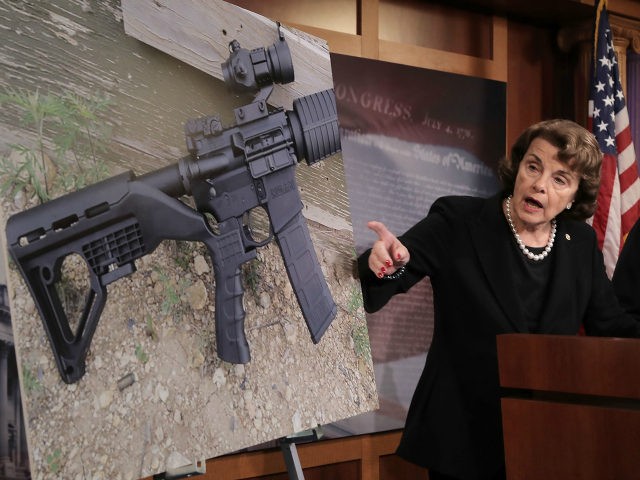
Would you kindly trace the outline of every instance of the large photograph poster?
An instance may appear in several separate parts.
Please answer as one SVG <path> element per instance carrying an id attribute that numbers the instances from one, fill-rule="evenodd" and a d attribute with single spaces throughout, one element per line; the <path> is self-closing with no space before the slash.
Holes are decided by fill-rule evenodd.
<path id="1" fill-rule="evenodd" d="M 497 162 L 505 152 L 506 85 L 500 82 L 339 55 L 332 55 L 332 68 L 340 122 L 345 170 L 357 255 L 368 249 L 377 237 L 365 226 L 368 220 L 380 220 L 398 236 L 425 216 L 434 200 L 443 195 L 466 195 L 487 197 L 499 189 L 496 173 Z M 433 312 L 430 284 L 427 279 L 417 285 L 406 295 L 395 296 L 383 310 L 367 316 L 380 407 L 378 411 L 351 419 L 336 426 L 343 433 L 360 433 L 402 428 L 414 389 L 425 362 L 432 334 Z"/>
<path id="2" fill-rule="evenodd" d="M 314 99 L 326 109 L 308 108 L 315 120 L 324 119 L 338 132 L 332 96 L 315 96 L 333 86 L 326 43 L 300 34 L 220 0 L 181 2 L 128 1 L 91 3 L 91 8 L 71 0 L 12 2 L 0 19 L 5 68 L 0 77 L 0 202 L 2 206 L 1 233 L 11 254 L 7 278 L 31 472 L 35 479 L 134 479 L 167 472 L 378 408 L 377 398 L 359 282 L 352 276 L 353 244 L 341 154 L 336 152 L 312 165 L 290 153 L 309 145 L 301 133 L 293 141 L 293 101 Z M 275 50 L 281 66 L 291 65 L 296 75 L 280 70 L 273 85 L 260 82 L 261 91 L 233 93 L 223 80 L 222 65 L 234 54 L 260 59 Z M 298 298 L 304 298 L 316 314 L 319 297 L 329 309 L 325 332 L 312 335 Z M 221 358 L 218 339 L 232 340 L 246 338 L 250 359 Z M 241 77 L 263 65 L 242 63 L 229 70 Z M 0 433 L 0 479 L 4 457 L 14 450 Z M 2 414 L 2 371 L 0 367 L 0 431 L 7 423 Z M 257 199 L 269 202 L 270 217 L 257 204 Z M 95 308 L 98 296 L 105 301 L 104 309 Z"/>

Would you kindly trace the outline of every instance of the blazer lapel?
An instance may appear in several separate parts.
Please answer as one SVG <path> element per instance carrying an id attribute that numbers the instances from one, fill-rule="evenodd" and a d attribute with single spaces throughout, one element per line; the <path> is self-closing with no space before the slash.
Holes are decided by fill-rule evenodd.
<path id="1" fill-rule="evenodd" d="M 510 257 L 507 253 L 512 240 L 510 236 L 499 233 L 505 231 L 506 225 L 502 212 L 501 202 L 502 196 L 498 195 L 488 199 L 477 221 L 471 224 L 471 237 L 484 273 L 497 302 L 503 311 L 509 323 L 515 332 L 528 332 L 521 305 L 516 294 L 514 283 L 512 279 L 512 269 Z"/>

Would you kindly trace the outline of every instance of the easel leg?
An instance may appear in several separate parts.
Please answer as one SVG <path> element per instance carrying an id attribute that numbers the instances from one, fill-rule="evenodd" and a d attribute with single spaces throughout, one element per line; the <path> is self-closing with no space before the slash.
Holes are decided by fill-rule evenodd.
<path id="1" fill-rule="evenodd" d="M 299 459 L 297 451 L 296 444 L 292 442 L 281 442 L 280 447 L 283 454 L 290 480 L 304 480 L 304 475 Z"/>

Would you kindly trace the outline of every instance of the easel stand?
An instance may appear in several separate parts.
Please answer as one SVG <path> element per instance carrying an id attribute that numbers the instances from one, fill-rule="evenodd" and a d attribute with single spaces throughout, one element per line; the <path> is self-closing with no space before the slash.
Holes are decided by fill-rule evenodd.
<path id="1" fill-rule="evenodd" d="M 280 448 L 283 454 L 289 477 L 290 480 L 304 480 L 304 475 L 299 459 L 297 451 L 296 444 L 287 442 L 280 442 Z"/>
<path id="2" fill-rule="evenodd" d="M 322 433 L 320 427 L 319 427 L 296 434 L 281 438 L 278 442 L 284 458 L 285 463 L 289 476 L 289 480 L 304 480 L 304 474 L 299 459 L 297 451 L 296 444 L 308 443 L 317 440 L 322 437 Z"/>
<path id="3" fill-rule="evenodd" d="M 282 452 L 290 480 L 304 480 L 304 474 L 299 459 L 296 446 L 298 444 L 309 443 L 322 438 L 322 432 L 319 426 L 316 428 L 278 439 L 277 442 Z M 153 480 L 178 480 L 198 476 L 206 473 L 206 461 L 199 461 L 192 464 L 157 474 L 153 476 Z"/>

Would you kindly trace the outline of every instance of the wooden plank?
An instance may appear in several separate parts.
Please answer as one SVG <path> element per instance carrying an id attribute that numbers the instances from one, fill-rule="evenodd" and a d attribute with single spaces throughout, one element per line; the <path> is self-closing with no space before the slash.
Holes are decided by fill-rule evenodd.
<path id="1" fill-rule="evenodd" d="M 0 39 L 2 43 L 0 89 L 10 88 L 43 95 L 63 96 L 71 92 L 85 98 L 105 97 L 110 101 L 109 107 L 101 116 L 101 123 L 113 133 L 105 151 L 97 154 L 98 162 L 106 162 L 113 172 L 129 169 L 142 173 L 176 161 L 186 153 L 183 125 L 187 119 L 214 113 L 220 114 L 225 125 L 233 122 L 233 109 L 240 103 L 226 91 L 222 82 L 193 68 L 181 64 L 171 57 L 124 34 L 121 9 L 110 0 L 92 1 L 90 9 L 84 0 L 61 0 L 31 3 L 0 0 Z M 9 144 L 32 144 L 33 132 L 21 123 L 17 109 L 3 105 L 3 114 L 0 119 L 0 149 L 4 151 Z"/>
<path id="2" fill-rule="evenodd" d="M 507 78 L 507 20 L 500 17 L 492 17 L 493 26 L 492 37 L 492 59 L 486 59 L 414 45 L 400 44 L 396 42 L 380 40 L 379 59 L 386 61 L 442 71 L 506 82 Z"/>
<path id="3" fill-rule="evenodd" d="M 362 37 L 359 35 L 350 34 L 311 26 L 296 24 L 290 24 L 297 29 L 326 40 L 331 53 L 335 53 L 359 57 L 362 56 Z"/>
<path id="4" fill-rule="evenodd" d="M 632 18 L 640 19 L 640 2 L 637 0 L 609 0 L 607 9 L 612 13 L 617 13 L 624 16 Z M 591 0 L 587 3 L 594 4 L 594 1 Z"/>
<path id="5" fill-rule="evenodd" d="M 507 82 L 508 74 L 508 22 L 506 18 L 494 16 L 492 20 L 493 27 L 492 38 L 493 43 L 492 48 L 492 57 L 493 67 L 492 72 L 494 72 L 496 77 L 494 79 Z"/>
<path id="6" fill-rule="evenodd" d="M 221 0 L 192 0 L 188 2 L 173 0 L 156 1 L 152 0 L 122 0 L 124 26 L 126 33 L 182 61 L 219 79 L 223 78 L 221 64 L 229 56 L 229 41 L 236 39 L 243 48 L 251 49 L 272 44 L 278 39 L 276 23 L 262 16 Z M 290 108 L 293 99 L 333 87 L 328 48 L 324 41 L 306 34 L 290 31 L 283 27 L 283 32 L 290 48 L 295 69 L 295 82 L 275 88 L 269 100 L 272 104 Z"/>
<path id="7" fill-rule="evenodd" d="M 379 59 L 385 61 L 418 67 L 465 75 L 469 75 L 493 80 L 506 81 L 506 76 L 502 66 L 498 66 L 493 60 L 484 59 L 412 45 L 401 44 L 394 42 L 381 40 Z"/>
<path id="8" fill-rule="evenodd" d="M 360 31 L 362 35 L 362 56 L 371 59 L 379 59 L 379 0 L 361 0 L 361 6 L 362 10 L 361 19 Z"/>

